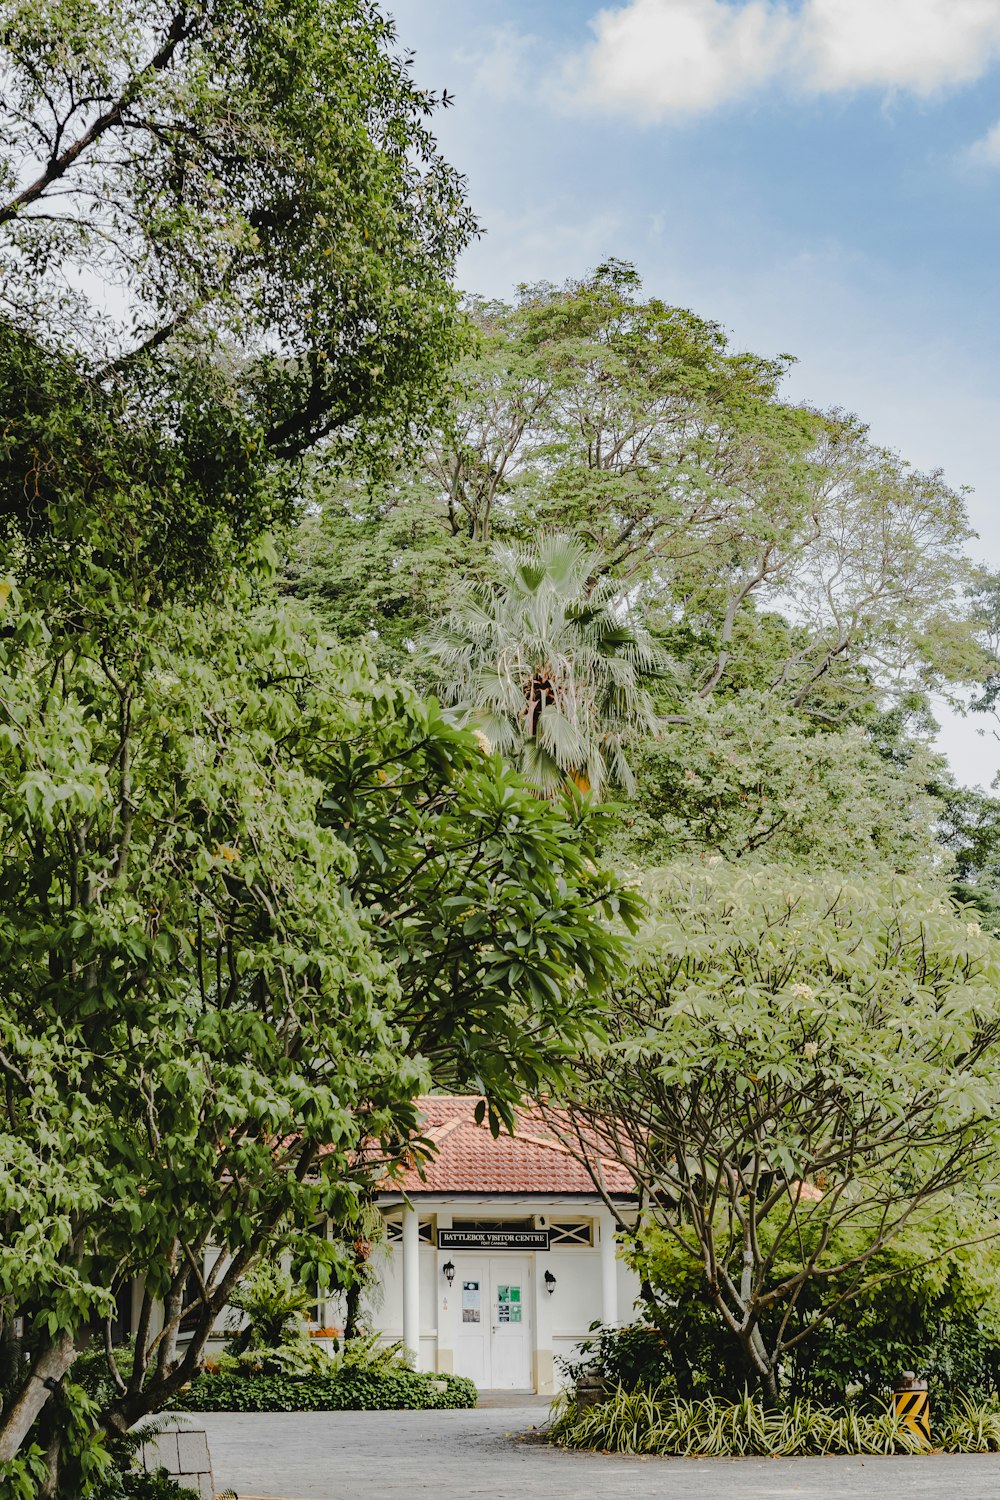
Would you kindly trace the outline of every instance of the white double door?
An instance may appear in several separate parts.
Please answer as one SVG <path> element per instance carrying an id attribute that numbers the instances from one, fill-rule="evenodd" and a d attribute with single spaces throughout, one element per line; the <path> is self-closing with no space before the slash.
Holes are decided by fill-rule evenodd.
<path id="1" fill-rule="evenodd" d="M 531 1390 L 532 1384 L 531 1276 L 534 1268 L 530 1259 L 504 1254 L 495 1256 L 456 1256 L 456 1287 L 459 1293 L 456 1324 L 456 1373 L 470 1377 L 480 1389 Z"/>

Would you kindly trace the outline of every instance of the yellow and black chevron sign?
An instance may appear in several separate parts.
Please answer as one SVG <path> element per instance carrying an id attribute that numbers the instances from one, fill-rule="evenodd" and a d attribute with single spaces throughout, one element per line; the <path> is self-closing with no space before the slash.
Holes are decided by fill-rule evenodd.
<path id="1" fill-rule="evenodd" d="M 901 1390 L 894 1392 L 893 1397 L 895 1413 L 902 1421 L 905 1426 L 930 1444 L 930 1427 L 929 1396 L 926 1390 Z"/>

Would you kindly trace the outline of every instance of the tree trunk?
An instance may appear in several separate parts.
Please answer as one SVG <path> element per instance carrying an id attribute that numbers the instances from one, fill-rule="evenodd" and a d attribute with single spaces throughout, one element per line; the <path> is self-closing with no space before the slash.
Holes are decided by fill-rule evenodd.
<path id="1" fill-rule="evenodd" d="M 21 1342 L 16 1330 L 16 1320 L 11 1312 L 7 1312 L 0 1321 L 0 1387 L 5 1388 L 13 1386 L 16 1382 L 21 1362 Z"/>
<path id="2" fill-rule="evenodd" d="M 779 1400 L 776 1376 L 773 1368 L 769 1367 L 766 1373 L 761 1375 L 761 1380 L 766 1399 L 766 1403 L 769 1408 L 774 1409 L 779 1405 Z"/>
<path id="3" fill-rule="evenodd" d="M 7 1462 L 14 1458 L 49 1398 L 52 1388 L 57 1386 L 69 1369 L 77 1353 L 73 1338 L 68 1332 L 63 1332 L 37 1356 L 31 1370 L 20 1391 L 0 1421 L 0 1462 Z"/>
<path id="4" fill-rule="evenodd" d="M 357 1332 L 362 1290 L 360 1279 L 354 1281 L 348 1288 L 346 1294 L 346 1315 L 344 1333 L 345 1341 L 356 1336 Z"/>
<path id="5" fill-rule="evenodd" d="M 59 1492 L 59 1481 L 60 1461 L 63 1438 L 62 1424 L 57 1413 L 53 1413 L 49 1436 L 45 1448 L 45 1476 L 39 1494 L 39 1500 L 55 1500 Z"/>

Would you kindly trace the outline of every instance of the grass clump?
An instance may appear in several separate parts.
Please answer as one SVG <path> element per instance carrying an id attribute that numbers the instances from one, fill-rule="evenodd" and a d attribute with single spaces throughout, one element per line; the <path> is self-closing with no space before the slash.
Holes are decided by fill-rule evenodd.
<path id="1" fill-rule="evenodd" d="M 922 1442 L 888 1408 L 868 1414 L 848 1408 L 828 1408 L 804 1399 L 777 1410 L 765 1410 L 749 1392 L 734 1401 L 678 1399 L 670 1390 L 616 1387 L 604 1404 L 579 1410 L 570 1394 L 558 1397 L 553 1406 L 549 1432 L 550 1441 L 562 1447 L 634 1454 L 698 1457 L 869 1455 L 890 1455 L 923 1452 Z"/>
<path id="2" fill-rule="evenodd" d="M 1000 1452 L 1000 1405 L 995 1401 L 983 1403 L 967 1398 L 958 1398 L 947 1419 L 936 1432 L 932 1426 L 933 1442 L 950 1452 L 975 1453 Z"/>

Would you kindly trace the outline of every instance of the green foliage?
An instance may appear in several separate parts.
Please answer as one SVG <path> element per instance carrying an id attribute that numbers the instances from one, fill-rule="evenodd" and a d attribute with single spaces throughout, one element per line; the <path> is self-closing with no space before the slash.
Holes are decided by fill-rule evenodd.
<path id="1" fill-rule="evenodd" d="M 490 570 L 490 548 L 452 535 L 442 524 L 438 504 L 408 482 L 405 473 L 370 484 L 339 471 L 336 475 L 312 474 L 313 505 L 281 533 L 284 589 L 306 603 L 341 642 L 360 642 L 386 669 L 410 675 L 417 670 L 413 650 L 430 626 L 445 618 L 453 604 L 461 579 Z"/>
<path id="2" fill-rule="evenodd" d="M 971 535 L 963 495 L 873 443 L 857 418 L 789 405 L 780 392 L 788 356 L 769 359 L 734 350 L 721 327 L 645 294 L 632 267 L 611 261 L 564 287 L 524 286 L 514 306 L 474 299 L 466 310 L 475 341 L 454 369 L 446 413 L 415 456 L 400 453 L 391 474 L 354 471 L 310 484 L 301 530 L 286 541 L 285 581 L 342 638 L 371 642 L 381 658 L 447 697 L 488 712 L 487 737 L 544 785 L 581 757 L 581 715 L 553 711 L 551 743 L 539 747 L 531 730 L 533 667 L 552 657 L 557 684 L 573 656 L 549 620 L 543 632 L 511 604 L 506 556 L 541 535 L 567 534 L 605 559 L 583 588 L 619 596 L 618 619 L 639 637 L 648 628 L 669 665 L 649 714 L 628 715 L 615 779 L 630 795 L 608 852 L 616 859 L 648 865 L 691 849 L 821 868 L 915 873 L 932 867 L 944 763 L 927 752 L 929 690 L 983 679 L 993 659 L 963 596 L 972 571 L 963 551 Z M 428 664 L 413 647 L 430 632 L 440 647 Z M 899 716 L 893 744 L 882 731 L 887 710 Z"/>
<path id="3" fill-rule="evenodd" d="M 0 318 L 0 409 L 4 416 L 0 448 L 0 535 L 5 558 L 21 573 L 73 588 L 79 623 L 124 593 L 143 599 L 173 597 L 226 575 L 236 558 L 251 556 L 256 538 L 288 508 L 287 485 L 255 443 L 258 434 L 244 411 L 234 409 L 211 369 L 193 371 L 173 396 L 170 413 L 137 412 L 134 392 L 107 389 L 80 370 L 73 359 Z"/>
<path id="4" fill-rule="evenodd" d="M 270 1350 L 294 1342 L 303 1331 L 303 1320 L 311 1305 L 312 1296 L 307 1288 L 294 1282 L 290 1276 L 272 1261 L 264 1261 L 256 1265 L 237 1285 L 228 1299 L 231 1312 L 230 1327 L 236 1330 L 228 1351 L 235 1354 L 264 1349 Z"/>
<path id="5" fill-rule="evenodd" d="M 330 1357 L 335 1369 L 380 1375 L 401 1369 L 410 1369 L 412 1362 L 412 1355 L 400 1341 L 385 1343 L 379 1334 L 370 1334 L 344 1339 L 337 1350 Z"/>
<path id="6" fill-rule="evenodd" d="M 195 1371 L 207 1335 L 238 1281 L 262 1252 L 288 1249 L 311 1286 L 343 1282 L 349 1239 L 322 1241 L 308 1231 L 325 1214 L 346 1228 L 362 1221 L 374 1179 L 417 1152 L 415 1096 L 434 1084 L 485 1093 L 497 1128 L 526 1089 L 555 1078 L 602 1015 L 604 986 L 622 958 L 610 921 L 634 922 L 638 898 L 593 864 L 595 828 L 585 814 L 540 803 L 513 773 L 406 688 L 374 677 L 365 662 L 348 661 L 296 618 L 237 593 L 227 606 L 175 606 L 84 632 L 40 608 L 30 589 L 9 588 L 0 653 L 0 834 L 4 850 L 0 957 L 6 1000 L 0 1024 L 0 1063 L 7 1085 L 0 1134 L 3 1176 L 0 1296 L 10 1308 L 33 1308 L 26 1350 L 35 1359 L 60 1342 L 109 1319 L 117 1290 L 144 1275 L 146 1308 L 159 1297 L 168 1309 L 163 1337 L 145 1334 L 143 1385 L 117 1386 L 104 1419 L 125 1426 L 164 1403 Z M 183 1315 L 194 1335 L 178 1352 L 175 1337 Z M 203 1271 L 209 1242 L 226 1253 Z"/>
<path id="7" fill-rule="evenodd" d="M 404 1369 L 379 1370 L 347 1368 L 333 1375 L 300 1377 L 285 1375 L 202 1375 L 173 1405 L 183 1411 L 279 1411 L 445 1409 L 476 1406 L 477 1394 L 473 1381 L 454 1375 L 431 1376 Z M 446 1390 L 433 1389 L 435 1382 L 445 1382 Z"/>
<path id="8" fill-rule="evenodd" d="M 173 425 L 211 367 L 218 399 L 202 434 L 236 410 L 247 447 L 284 460 L 333 433 L 351 433 L 374 445 L 424 413 L 455 346 L 450 268 L 473 228 L 460 177 L 441 160 L 427 121 L 441 100 L 416 86 L 392 24 L 370 0 L 292 0 L 288 3 L 204 0 L 179 11 L 165 0 L 30 4 L 4 0 L 3 33 L 7 86 L 0 115 L 5 149 L 0 169 L 0 246 L 7 319 L 46 346 L 71 350 L 79 368 L 128 393 L 129 404 L 185 440 L 187 427 Z"/>
<path id="9" fill-rule="evenodd" d="M 679 864 L 651 875 L 642 883 L 651 908 L 632 979 L 616 996 L 609 1043 L 581 1059 L 581 1083 L 569 1095 L 574 1111 L 596 1131 L 601 1150 L 631 1174 L 642 1201 L 663 1207 L 622 1221 L 651 1315 L 666 1333 L 678 1302 L 676 1262 L 686 1264 L 738 1353 L 774 1396 L 790 1355 L 822 1323 L 873 1292 L 881 1274 L 905 1274 L 921 1260 L 917 1243 L 902 1237 L 933 1232 L 934 1259 L 967 1239 L 984 1241 L 999 1231 L 989 1207 L 971 1197 L 971 1184 L 992 1180 L 997 1150 L 1000 948 L 968 914 L 912 880 L 850 883 L 830 877 L 809 879 L 776 869 L 742 874 L 719 863 L 705 867 Z M 903 1260 L 878 1270 L 878 1257 L 897 1240 Z"/>
<path id="10" fill-rule="evenodd" d="M 938 822 L 938 837 L 954 857 L 954 893 L 957 898 L 972 905 L 986 928 L 995 933 L 1000 931 L 1000 799 L 979 790 L 956 785 L 953 779 L 942 777 L 932 786 L 941 810 Z"/>
<path id="11" fill-rule="evenodd" d="M 659 655 L 647 634 L 628 619 L 626 598 L 610 579 L 599 577 L 604 559 L 571 536 L 555 534 L 528 546 L 494 548 L 497 584 L 467 588 L 438 633 L 425 645 L 431 674 L 442 700 L 459 708 L 465 721 L 479 726 L 490 745 L 510 758 L 543 793 L 554 796 L 570 782 L 599 795 L 608 781 L 633 789 L 634 779 L 625 751 L 638 739 L 653 732 L 657 724 L 647 685 L 659 669 Z"/>
<path id="12" fill-rule="evenodd" d="M 957 1199 L 950 1199 L 903 1230 L 898 1238 L 869 1256 L 864 1283 L 838 1304 L 836 1294 L 851 1286 L 852 1276 L 823 1277 L 845 1248 L 834 1240 L 819 1263 L 817 1281 L 802 1288 L 796 1309 L 795 1330 L 816 1321 L 810 1335 L 786 1350 L 781 1359 L 780 1389 L 784 1397 L 875 1410 L 889 1398 L 895 1376 L 910 1368 L 928 1380 L 933 1411 L 941 1419 L 957 1410 L 961 1398 L 984 1404 L 1000 1397 L 1000 1240 L 976 1241 L 976 1228 L 990 1232 L 996 1227 Z M 581 1347 L 582 1358 L 565 1366 L 571 1380 L 581 1373 L 596 1374 L 625 1389 L 663 1387 L 686 1401 L 710 1395 L 734 1400 L 753 1371 L 707 1293 L 703 1269 L 676 1238 L 646 1231 L 644 1264 L 655 1292 L 657 1323 L 598 1329 Z M 774 1280 L 796 1274 L 795 1247 L 774 1259 Z M 771 1333 L 772 1320 L 765 1308 L 760 1315 L 766 1335 Z M 966 1237 L 974 1243 L 951 1248 Z"/>
<path id="13" fill-rule="evenodd" d="M 748 690 L 688 704 L 683 723 L 665 729 L 645 747 L 638 766 L 639 786 L 630 828 L 617 834 L 616 849 L 646 864 L 691 852 L 718 854 L 731 861 L 764 859 L 814 871 L 932 873 L 941 863 L 941 850 L 934 823 L 941 807 L 927 785 L 937 778 L 938 761 L 918 742 L 897 765 L 860 726 L 822 730 L 801 713 L 784 708 L 767 694 Z"/>
<path id="14" fill-rule="evenodd" d="M 610 262 L 564 287 L 526 286 L 514 305 L 473 299 L 466 311 L 476 341 L 454 370 L 449 409 L 418 457 L 369 489 L 360 476 L 314 495 L 319 511 L 289 565 L 294 588 L 315 601 L 335 631 L 384 633 L 384 649 L 397 660 L 447 609 L 447 580 L 496 579 L 486 548 L 497 537 L 513 543 L 558 531 L 572 533 L 603 552 L 609 569 L 686 669 L 688 697 L 707 697 L 752 687 L 824 725 L 867 713 L 882 690 L 896 696 L 942 681 L 967 680 L 986 664 L 960 597 L 969 572 L 961 551 L 970 534 L 963 498 L 936 473 L 918 474 L 896 455 L 875 446 L 855 418 L 789 405 L 779 391 L 788 356 L 770 359 L 732 349 L 721 326 L 644 294 L 632 267 Z"/>
<path id="15" fill-rule="evenodd" d="M 557 1399 L 549 1432 L 550 1440 L 565 1447 L 635 1454 L 694 1457 L 784 1457 L 839 1454 L 885 1455 L 921 1452 L 922 1444 L 888 1409 L 877 1415 L 826 1407 L 798 1399 L 779 1411 L 766 1411 L 750 1393 L 735 1401 L 707 1399 L 682 1402 L 668 1390 L 625 1389 L 616 1387 L 606 1403 L 578 1411 L 570 1394 Z"/>
<path id="16" fill-rule="evenodd" d="M 578 1410 L 571 1392 L 560 1396 L 553 1405 L 548 1432 L 549 1440 L 563 1447 L 633 1454 L 694 1457 L 769 1457 L 914 1454 L 923 1451 L 922 1443 L 885 1407 L 867 1412 L 796 1398 L 779 1410 L 767 1411 L 748 1393 L 737 1399 L 679 1400 L 669 1383 L 655 1388 L 615 1386 L 604 1404 Z M 939 1417 L 931 1406 L 932 1448 L 953 1453 L 1000 1452 L 1000 1405 L 962 1397 L 952 1411 Z"/>
<path id="17" fill-rule="evenodd" d="M 602 1021 L 606 983 L 619 969 L 623 948 L 610 923 L 634 929 L 642 903 L 633 889 L 593 863 L 598 835 L 609 815 L 588 810 L 577 800 L 556 807 L 527 794 L 523 782 L 466 732 L 455 728 L 434 703 L 418 705 L 410 690 L 365 676 L 345 703 L 351 727 L 338 741 L 317 734 L 315 770 L 326 786 L 320 814 L 357 861 L 350 888 L 358 907 L 369 913 L 380 953 L 391 963 L 401 989 L 394 1011 L 414 1051 L 432 1058 L 438 1087 L 486 1094 L 492 1123 L 510 1123 L 521 1095 L 554 1084 L 571 1058 Z"/>
<path id="18" fill-rule="evenodd" d="M 982 1453 L 1000 1451 L 1000 1407 L 996 1402 L 984 1403 L 965 1397 L 960 1397 L 953 1410 L 942 1424 L 934 1429 L 935 1442 L 949 1452 Z"/>
<path id="19" fill-rule="evenodd" d="M 0 1462 L 0 1478 L 3 1482 L 5 1496 L 9 1496 L 11 1500 L 36 1500 L 46 1477 L 47 1470 L 43 1451 L 37 1443 L 30 1443 L 13 1459 Z"/>
<path id="20" fill-rule="evenodd" d="M 297 1378 L 320 1377 L 327 1379 L 344 1374 L 362 1374 L 378 1377 L 412 1369 L 412 1356 L 399 1341 L 386 1344 L 377 1333 L 334 1340 L 334 1345 L 310 1337 L 303 1327 L 276 1346 L 254 1348 L 235 1355 L 227 1351 L 216 1358 L 207 1359 L 205 1367 L 211 1376 L 238 1376 L 249 1379 L 264 1375 L 279 1375 Z"/>
<path id="21" fill-rule="evenodd" d="M 93 1500 L 189 1500 L 198 1494 L 172 1477 L 166 1469 L 161 1468 L 152 1473 L 136 1472 L 115 1473 L 106 1481 L 90 1492 Z"/>
<path id="22" fill-rule="evenodd" d="M 685 1401 L 711 1395 L 728 1398 L 737 1396 L 747 1383 L 746 1360 L 708 1301 L 697 1268 L 678 1255 L 668 1269 L 663 1256 L 656 1264 L 657 1324 L 640 1322 L 616 1328 L 591 1327 L 591 1337 L 581 1342 L 577 1359 L 559 1360 L 565 1376 L 571 1383 L 581 1376 L 597 1376 L 624 1389 L 667 1389 Z"/>
<path id="23" fill-rule="evenodd" d="M 580 1341 L 573 1357 L 557 1356 L 557 1366 L 566 1383 L 572 1385 L 580 1378 L 598 1377 L 610 1385 L 616 1385 L 629 1390 L 641 1385 L 647 1388 L 659 1387 L 672 1378 L 673 1344 L 656 1326 L 640 1323 L 609 1327 L 594 1322 L 590 1326 L 590 1337 Z"/>

